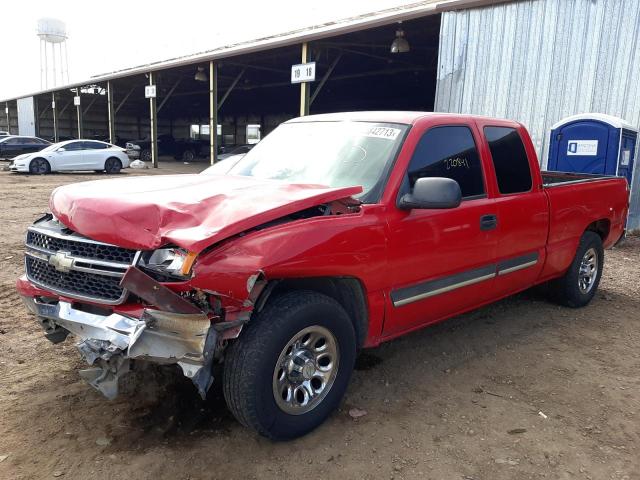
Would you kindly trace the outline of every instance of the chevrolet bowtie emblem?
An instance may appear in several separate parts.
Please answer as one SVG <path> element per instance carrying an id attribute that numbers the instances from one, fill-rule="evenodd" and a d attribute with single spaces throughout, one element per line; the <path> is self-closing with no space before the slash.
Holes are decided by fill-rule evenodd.
<path id="1" fill-rule="evenodd" d="M 69 272 L 72 268 L 74 264 L 74 258 L 70 257 L 68 252 L 59 251 L 55 254 L 50 256 L 48 262 L 50 265 L 54 267 L 57 271 L 65 273 Z"/>

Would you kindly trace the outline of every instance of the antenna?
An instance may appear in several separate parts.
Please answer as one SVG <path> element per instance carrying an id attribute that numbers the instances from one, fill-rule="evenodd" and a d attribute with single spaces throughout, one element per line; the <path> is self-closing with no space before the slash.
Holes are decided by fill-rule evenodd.
<path id="1" fill-rule="evenodd" d="M 68 39 L 65 23 L 60 20 L 52 18 L 40 18 L 37 23 L 37 34 L 40 39 L 40 59 L 41 81 L 41 89 L 45 89 L 69 83 L 67 48 L 66 40 Z"/>

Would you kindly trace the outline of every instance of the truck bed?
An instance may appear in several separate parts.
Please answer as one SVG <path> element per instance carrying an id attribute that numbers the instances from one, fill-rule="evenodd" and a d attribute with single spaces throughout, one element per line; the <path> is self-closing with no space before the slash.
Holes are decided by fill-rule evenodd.
<path id="1" fill-rule="evenodd" d="M 613 178 L 618 178 L 614 176 L 595 174 L 591 174 L 568 172 L 544 171 L 541 172 L 544 188 L 569 184 L 582 183 L 606 179 Z"/>

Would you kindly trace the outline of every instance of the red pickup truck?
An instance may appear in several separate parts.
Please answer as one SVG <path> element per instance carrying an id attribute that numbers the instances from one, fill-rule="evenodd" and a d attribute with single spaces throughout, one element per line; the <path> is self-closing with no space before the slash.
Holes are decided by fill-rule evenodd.
<path id="1" fill-rule="evenodd" d="M 52 193 L 49 213 L 28 229 L 26 240 L 26 274 L 17 281 L 18 290 L 52 342 L 62 342 L 70 332 L 79 340 L 78 348 L 91 367 L 79 373 L 110 399 L 117 394 L 118 378 L 141 361 L 179 365 L 203 397 L 213 382 L 212 365 L 222 362 L 224 395 L 230 409 L 241 423 L 273 439 L 301 436 L 319 425 L 338 405 L 347 387 L 358 351 L 548 281 L 554 298 L 569 307 L 584 307 L 594 296 L 603 270 L 604 250 L 622 237 L 628 205 L 628 186 L 623 178 L 541 172 L 527 129 L 517 122 L 470 116 L 408 112 L 365 112 L 312 116 L 286 121 L 222 176 L 192 175 L 133 177 L 65 185 Z"/>

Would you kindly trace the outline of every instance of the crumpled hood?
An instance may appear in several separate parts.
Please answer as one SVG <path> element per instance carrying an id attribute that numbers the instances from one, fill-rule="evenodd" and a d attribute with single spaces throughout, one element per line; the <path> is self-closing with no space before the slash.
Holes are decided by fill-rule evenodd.
<path id="1" fill-rule="evenodd" d="M 317 185 L 294 184 L 236 176 L 182 175 L 161 176 L 142 176 L 86 182 L 57 187 L 51 195 L 50 206 L 52 213 L 67 227 L 92 239 L 132 249 L 154 249 L 167 244 L 174 244 L 197 253 L 212 244 L 256 226 L 313 206 L 361 193 L 362 187 L 331 188 Z"/>

